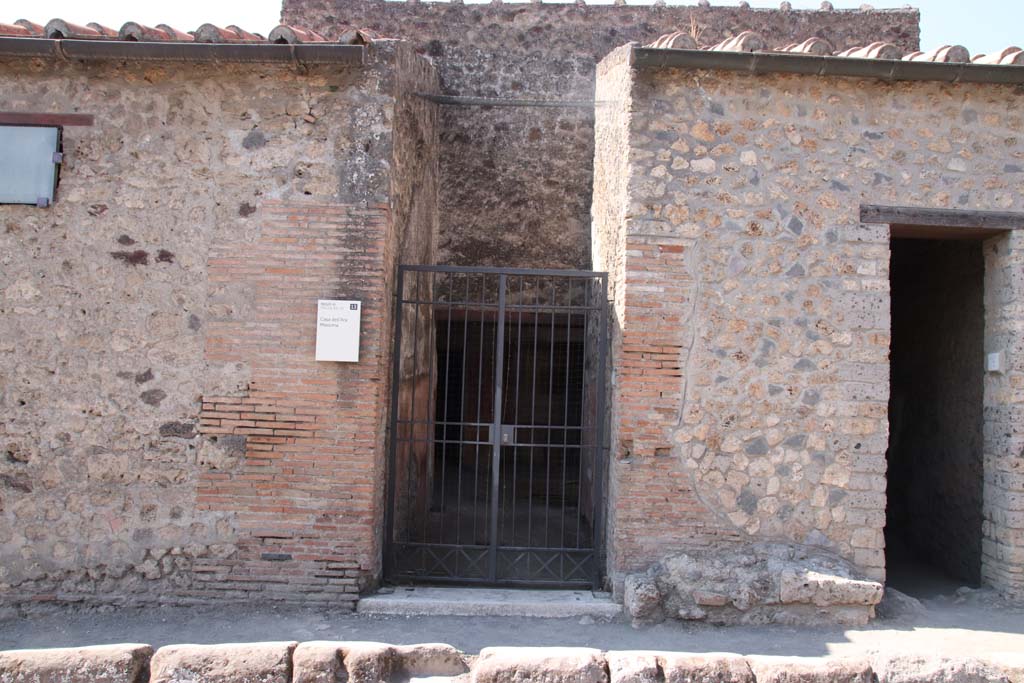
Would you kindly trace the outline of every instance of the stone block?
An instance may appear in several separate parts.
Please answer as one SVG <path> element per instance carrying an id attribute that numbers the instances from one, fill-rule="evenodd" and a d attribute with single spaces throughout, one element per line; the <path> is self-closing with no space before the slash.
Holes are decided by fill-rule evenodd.
<path id="1" fill-rule="evenodd" d="M 899 655 L 887 654 L 877 656 L 872 659 L 872 665 L 877 675 L 878 683 L 1019 683 L 1024 681 L 1024 662 L 988 662 L 975 658 L 966 657 L 950 658 L 911 654 Z"/>
<path id="2" fill-rule="evenodd" d="M 747 657 L 758 683 L 874 683 L 874 673 L 869 662 L 865 660 L 838 658 L 760 657 Z"/>
<path id="3" fill-rule="evenodd" d="M 705 619 L 710 623 L 842 623 L 865 624 L 882 595 L 882 584 L 863 578 L 863 573 L 848 563 L 812 548 L 780 543 L 757 543 L 748 548 L 715 548 L 714 552 L 680 553 L 664 558 L 652 575 L 633 575 L 645 581 L 653 581 L 663 604 L 673 606 L 679 619 Z"/>
<path id="4" fill-rule="evenodd" d="M 880 603 L 883 593 L 882 584 L 874 581 L 860 580 L 808 571 L 803 572 L 790 570 L 782 573 L 780 577 L 780 600 L 784 603 L 810 603 L 818 606 L 841 605 L 859 605 L 872 606 Z"/>
<path id="5" fill-rule="evenodd" d="M 345 678 L 345 672 L 341 650 L 342 643 L 331 641 L 313 641 L 301 643 L 295 648 L 292 658 L 292 683 L 334 683 Z"/>
<path id="6" fill-rule="evenodd" d="M 472 683 L 505 683 L 529 681 L 533 683 L 608 683 L 608 674 L 605 667 L 605 659 L 599 650 L 587 648 L 522 648 L 496 647 L 483 649 L 472 671 Z"/>
<path id="7" fill-rule="evenodd" d="M 606 659 L 611 683 L 659 683 L 661 679 L 659 666 L 656 655 L 648 652 L 607 652 Z"/>
<path id="8" fill-rule="evenodd" d="M 0 651 L 0 683 L 146 683 L 146 674 L 153 649 L 147 644 L 117 644 L 87 647 Z"/>
<path id="9" fill-rule="evenodd" d="M 157 650 L 152 659 L 149 683 L 259 683 L 290 683 L 292 654 L 297 644 L 293 642 L 266 642 L 258 643 L 204 645 L 168 645 Z"/>
<path id="10" fill-rule="evenodd" d="M 406 679 L 426 677 L 452 677 L 466 674 L 469 669 L 462 654 L 450 645 L 434 643 L 403 646 L 393 646 L 383 643 L 367 642 L 310 641 L 297 646 L 292 657 L 293 668 L 292 683 L 334 683 L 338 680 L 345 680 L 351 683 L 373 683 L 395 679 Z"/>
<path id="11" fill-rule="evenodd" d="M 645 575 L 629 575 L 625 580 L 623 598 L 624 606 L 634 623 L 639 624 L 660 622 L 664 617 L 661 609 L 662 597 L 661 592 L 653 578 Z"/>
<path id="12" fill-rule="evenodd" d="M 747 660 L 738 654 L 725 653 L 692 654 L 684 653 L 672 653 L 666 655 L 662 660 L 665 683 L 755 683 L 755 676 Z"/>
<path id="13" fill-rule="evenodd" d="M 400 668 L 400 660 L 395 647 L 386 644 L 371 642 L 346 642 L 340 644 L 343 665 L 350 683 L 376 683 L 380 681 L 387 681 L 394 677 Z"/>
<path id="14" fill-rule="evenodd" d="M 469 671 L 466 660 L 462 653 L 451 645 L 438 643 L 420 644 L 399 646 L 395 648 L 403 674 L 407 677 L 450 677 L 464 674 Z"/>

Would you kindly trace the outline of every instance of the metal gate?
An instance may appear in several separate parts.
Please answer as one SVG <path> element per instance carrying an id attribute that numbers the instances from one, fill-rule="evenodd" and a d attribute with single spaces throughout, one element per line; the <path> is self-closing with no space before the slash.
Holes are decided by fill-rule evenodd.
<path id="1" fill-rule="evenodd" d="M 398 273 L 386 525 L 385 576 L 392 581 L 451 582 L 470 584 L 563 586 L 599 585 L 604 471 L 605 368 L 608 336 L 606 274 L 593 272 L 422 266 L 401 266 Z"/>

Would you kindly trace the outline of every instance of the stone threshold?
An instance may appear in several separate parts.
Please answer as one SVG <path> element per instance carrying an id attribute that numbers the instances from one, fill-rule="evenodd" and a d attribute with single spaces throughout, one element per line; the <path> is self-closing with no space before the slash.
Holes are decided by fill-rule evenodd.
<path id="1" fill-rule="evenodd" d="M 580 590 L 505 589 L 458 587 L 399 586 L 382 588 L 378 593 L 361 598 L 357 606 L 357 612 L 364 615 L 439 616 L 497 616 L 555 618 L 578 618 L 588 616 L 596 620 L 612 620 L 621 614 L 622 606 L 612 600 L 611 594 Z"/>

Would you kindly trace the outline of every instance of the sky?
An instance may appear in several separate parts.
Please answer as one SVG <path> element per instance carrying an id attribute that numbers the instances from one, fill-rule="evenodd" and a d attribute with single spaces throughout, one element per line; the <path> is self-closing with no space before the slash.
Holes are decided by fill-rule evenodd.
<path id="1" fill-rule="evenodd" d="M 75 23 L 97 22 L 116 28 L 130 20 L 146 24 L 166 23 L 182 30 L 192 30 L 207 21 L 221 26 L 232 24 L 264 35 L 279 22 L 281 0 L 177 0 L 173 2 L 137 0 L 0 0 L 0 22 L 10 23 L 21 17 L 42 23 L 54 17 Z M 882 8 L 910 4 L 922 11 L 922 48 L 926 50 L 946 44 L 962 44 L 973 54 L 996 51 L 1011 45 L 1024 45 L 1024 0 L 908 0 L 869 0 L 869 4 Z M 791 0 L 794 8 L 818 8 L 820 0 Z M 837 9 L 857 7 L 862 3 L 848 0 L 831 0 Z M 779 3 L 763 0 L 749 0 L 753 7 L 777 7 Z M 736 5 L 740 0 L 711 0 L 713 5 Z M 696 5 L 696 0 L 667 0 L 669 4 Z M 647 4 L 654 0 L 626 0 L 631 4 Z M 586 0 L 593 4 L 602 4 L 612 0 Z"/>

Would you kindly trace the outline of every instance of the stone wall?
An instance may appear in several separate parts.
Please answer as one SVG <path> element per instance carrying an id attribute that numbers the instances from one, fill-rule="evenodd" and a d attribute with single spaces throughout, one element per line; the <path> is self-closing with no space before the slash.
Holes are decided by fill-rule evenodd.
<path id="1" fill-rule="evenodd" d="M 982 527 L 984 330 L 982 245 L 978 241 L 896 240 L 892 241 L 892 321 L 890 419 L 888 466 L 886 544 L 902 546 L 962 581 L 975 587 L 980 582 Z"/>
<path id="2" fill-rule="evenodd" d="M 468 4 L 441 2 L 388 2 L 380 0 L 284 0 L 283 21 L 334 35 L 346 24 L 409 40 L 435 61 L 446 94 L 521 100 L 593 101 L 595 64 L 612 50 L 630 41 L 648 42 L 667 32 L 694 29 L 706 45 L 748 29 L 759 31 L 773 45 L 816 35 L 830 40 L 838 50 L 885 39 L 909 50 L 919 47 L 919 14 L 916 10 L 848 11 L 773 10 L 729 7 L 684 7 L 519 3 Z M 441 113 L 442 134 L 440 199 L 441 213 L 440 262 L 463 265 L 590 268 L 590 210 L 593 178 L 594 116 L 590 107 L 444 106 Z"/>
<path id="3" fill-rule="evenodd" d="M 1009 594 L 1024 598 L 1024 426 L 1024 324 L 1024 233 L 1016 231 L 1006 237 L 986 242 L 983 248 L 985 263 L 984 303 L 985 307 L 985 353 L 1002 354 L 1003 372 L 986 374 L 984 381 L 984 459 L 982 568 L 982 582 L 999 588 Z M 1018 139 L 1007 136 L 1004 142 Z"/>
<path id="4" fill-rule="evenodd" d="M 629 69 L 618 68 L 619 59 L 610 58 L 598 64 L 595 99 L 604 102 L 595 121 L 596 162 L 593 169 L 594 181 L 592 216 L 592 250 L 594 267 L 608 272 L 608 293 L 612 306 L 609 314 L 611 323 L 609 365 L 605 386 L 608 396 L 605 419 L 608 430 L 607 443 L 617 443 L 619 431 L 617 421 L 610 419 L 614 412 L 617 399 L 616 388 L 619 381 L 613 360 L 623 357 L 623 330 L 616 325 L 624 318 L 625 297 L 621 295 L 625 282 L 626 253 L 625 248 L 625 234 L 617 228 L 624 224 L 631 210 L 629 203 L 629 139 L 632 78 Z M 629 499 L 619 494 L 616 463 L 613 459 L 608 470 L 606 490 L 608 498 L 606 529 L 614 529 L 620 516 L 629 516 L 630 510 Z M 628 54 L 629 47 L 616 49 L 615 55 Z"/>
<path id="5" fill-rule="evenodd" d="M 399 264 L 435 264 L 438 232 L 439 145 L 440 107 L 416 94 L 439 92 L 438 75 L 429 62 L 416 56 L 412 49 L 404 49 L 399 63 L 396 114 L 393 193 L 396 218 L 408 213 L 409 220 L 396 220 L 395 224 L 415 227 L 391 238 L 392 249 L 387 253 L 387 289 L 393 297 L 389 298 L 387 336 L 388 343 L 394 346 L 396 326 L 391 317 L 396 313 L 393 296 L 412 297 L 407 277 L 400 291 L 396 280 Z M 377 460 L 377 504 L 385 504 L 387 466 L 395 468 L 395 490 L 402 490 L 400 479 L 408 472 L 407 460 L 411 455 L 423 475 L 432 463 L 429 445 L 433 436 L 429 423 L 433 415 L 433 401 L 423 399 L 431 392 L 430 382 L 435 375 L 434 311 L 429 307 L 397 307 L 401 312 L 402 358 L 394 358 L 394 348 L 385 357 L 390 362 L 380 370 L 390 383 L 394 364 L 398 366 L 397 402 L 390 407 L 400 418 L 411 416 L 422 422 L 408 427 L 414 431 L 413 453 L 395 443 L 393 462 L 382 457 Z M 383 560 L 382 551 L 388 540 L 386 528 L 387 512 L 383 510 L 375 527 L 378 533 L 377 557 Z M 401 429 L 391 433 L 390 422 L 378 426 L 378 438 L 382 439 L 382 453 L 397 439 Z M 404 506 L 409 501 L 396 496 L 397 506 Z M 426 487 L 426 476 L 421 476 L 422 485 Z M 417 289 L 416 294 L 425 295 L 424 291 Z M 384 400 L 392 399 L 388 391 Z"/>
<path id="6" fill-rule="evenodd" d="M 626 50 L 612 54 L 602 66 L 602 80 L 632 77 L 629 128 L 630 167 L 628 212 L 618 225 L 605 213 L 595 213 L 598 234 L 620 233 L 625 244 L 624 280 L 616 294 L 616 314 L 623 341 L 612 362 L 618 376 L 612 400 L 616 493 L 612 505 L 623 509 L 610 533 L 612 579 L 679 551 L 696 551 L 735 541 L 795 542 L 846 559 L 872 579 L 883 579 L 889 352 L 889 227 L 858 222 L 861 203 L 964 209 L 1024 210 L 1024 200 L 1017 191 L 1024 143 L 1013 87 L 981 84 L 885 83 L 870 80 L 670 69 L 629 72 Z M 988 240 L 986 347 L 1007 348 L 1008 372 L 985 380 L 987 476 L 999 483 L 986 495 L 986 580 L 1009 592 L 1020 591 L 1019 492 L 1022 486 L 1018 421 L 1023 357 L 1019 354 L 1020 232 Z M 621 161 L 602 157 L 599 144 L 596 168 Z"/>
<path id="7" fill-rule="evenodd" d="M 67 64 L 10 60 L 0 63 L 6 108 L 19 111 L 92 113 L 96 125 L 64 129 L 65 162 L 53 207 L 0 206 L 0 237 L 3 340 L 0 344 L 0 445 L 0 600 L 11 605 L 53 599 L 95 602 L 271 598 L 353 605 L 357 592 L 378 574 L 384 435 L 389 358 L 391 269 L 399 258 L 431 258 L 436 211 L 430 181 L 412 182 L 436 163 L 436 108 L 408 94 L 437 87 L 431 69 L 399 42 L 369 47 L 366 67 L 356 68 L 171 63 Z M 316 298 L 355 298 L 363 301 L 360 363 L 316 363 L 313 359 Z"/>

